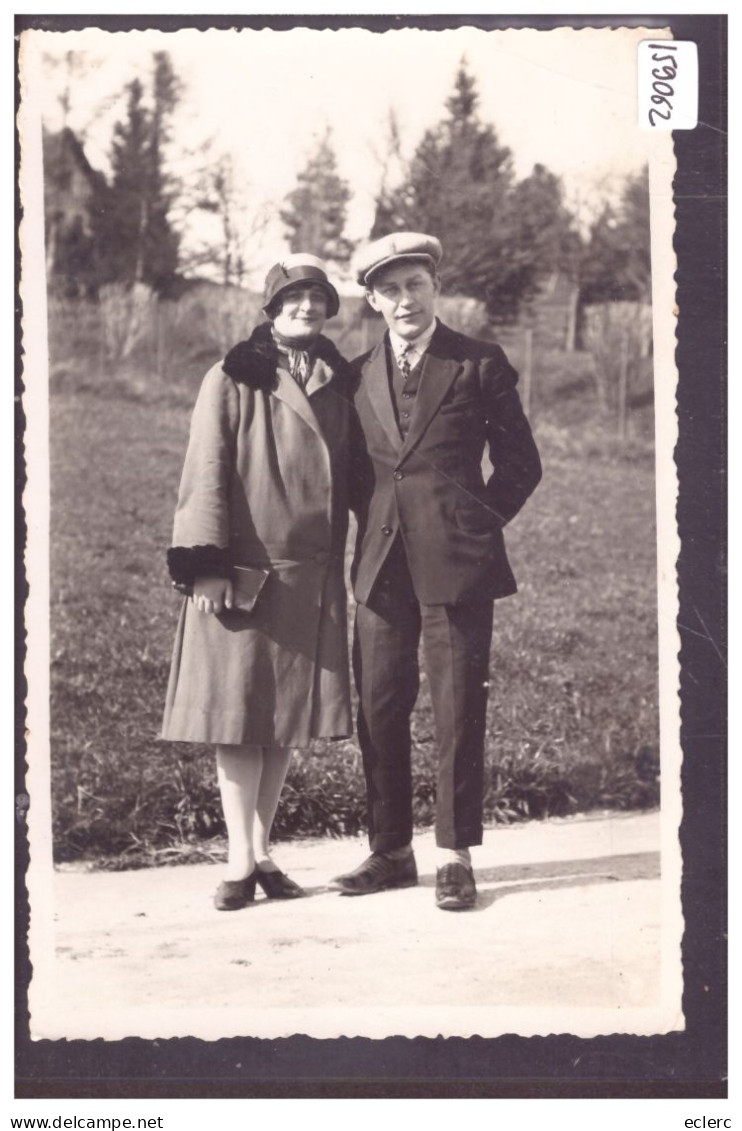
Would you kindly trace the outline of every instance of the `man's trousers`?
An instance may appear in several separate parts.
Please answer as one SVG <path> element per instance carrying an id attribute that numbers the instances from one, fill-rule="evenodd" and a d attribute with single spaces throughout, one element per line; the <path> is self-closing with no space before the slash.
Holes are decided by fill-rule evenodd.
<path id="1" fill-rule="evenodd" d="M 387 851 L 410 844 L 413 833 L 410 719 L 419 689 L 418 649 L 421 640 L 434 717 L 438 754 L 438 767 L 435 828 L 437 845 L 446 848 L 462 848 L 481 843 L 484 745 L 493 613 L 493 601 L 468 604 L 424 606 L 416 600 L 401 541 L 397 538 L 366 605 L 357 605 L 353 659 L 359 702 L 358 730 L 367 788 L 370 844 L 373 851 Z"/>

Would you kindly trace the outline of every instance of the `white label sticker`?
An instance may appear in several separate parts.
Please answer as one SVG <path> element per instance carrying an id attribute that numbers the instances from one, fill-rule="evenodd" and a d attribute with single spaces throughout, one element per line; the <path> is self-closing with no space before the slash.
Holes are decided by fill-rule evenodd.
<path id="1" fill-rule="evenodd" d="M 698 60 L 697 45 L 690 41 L 658 40 L 639 42 L 638 49 L 638 87 L 639 125 L 645 129 L 666 131 L 695 128 L 698 120 Z"/>

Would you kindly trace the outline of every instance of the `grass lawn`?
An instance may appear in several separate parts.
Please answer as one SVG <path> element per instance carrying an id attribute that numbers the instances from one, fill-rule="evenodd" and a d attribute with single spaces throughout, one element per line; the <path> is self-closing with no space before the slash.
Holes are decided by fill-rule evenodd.
<path id="1" fill-rule="evenodd" d="M 109 858 L 110 867 L 186 858 L 221 851 L 223 830 L 210 749 L 157 741 L 178 607 L 164 565 L 193 396 L 157 388 L 144 391 L 113 380 L 108 385 L 70 383 L 51 397 L 52 517 L 51 594 L 52 658 L 52 775 L 56 859 Z M 539 417 L 537 433 L 544 459 L 544 482 L 508 531 L 508 547 L 521 592 L 496 605 L 487 745 L 486 817 L 490 821 L 557 815 L 594 808 L 651 806 L 658 803 L 657 669 L 653 461 L 646 442 L 619 447 L 594 425 L 578 419 L 565 428 L 564 407 Z M 356 833 L 364 827 L 365 795 L 357 747 L 352 741 L 317 746 L 293 763 L 275 827 L 276 836 Z M 414 721 L 417 822 L 430 823 L 434 810 L 435 768 L 432 716 L 424 679 Z"/>

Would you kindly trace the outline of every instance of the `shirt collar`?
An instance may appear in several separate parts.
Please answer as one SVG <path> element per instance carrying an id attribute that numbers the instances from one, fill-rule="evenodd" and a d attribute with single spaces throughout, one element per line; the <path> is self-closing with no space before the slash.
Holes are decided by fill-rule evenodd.
<path id="1" fill-rule="evenodd" d="M 425 352 L 429 345 L 437 325 L 437 320 L 434 318 L 426 329 L 421 332 L 417 337 L 411 340 L 403 338 L 390 329 L 389 333 L 391 345 L 397 360 L 405 349 L 409 349 L 410 353 L 418 357 L 422 356 Z"/>

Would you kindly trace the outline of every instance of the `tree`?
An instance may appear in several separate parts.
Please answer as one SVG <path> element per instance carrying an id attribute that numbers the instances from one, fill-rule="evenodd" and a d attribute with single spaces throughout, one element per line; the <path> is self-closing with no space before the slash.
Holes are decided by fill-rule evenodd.
<path id="1" fill-rule="evenodd" d="M 172 192 L 164 167 L 166 146 L 169 139 L 169 121 L 178 101 L 179 85 L 167 53 L 155 53 L 151 102 L 146 105 L 144 87 L 139 79 L 132 80 L 126 87 L 127 107 L 125 120 L 115 125 L 111 151 L 112 181 L 99 195 L 96 207 L 97 229 L 101 244 L 101 281 L 143 282 L 162 292 L 174 280 L 178 262 L 178 237 L 169 220 Z"/>
<path id="2" fill-rule="evenodd" d="M 501 144 L 494 126 L 481 120 L 476 83 L 463 59 L 456 74 L 453 92 L 445 104 L 447 114 L 438 125 L 426 131 L 396 189 L 389 186 L 388 160 L 385 164 L 371 235 L 374 239 L 401 228 L 419 229 L 439 236 L 444 248 L 442 275 L 444 289 L 483 301 L 491 320 L 501 322 L 515 319 L 522 302 L 532 298 L 544 279 L 558 269 L 570 271 L 581 241 L 564 201 L 561 181 L 542 165 L 536 165 L 531 176 L 516 184 L 509 148 Z M 389 155 L 398 158 L 398 134 L 390 132 Z"/>
<path id="3" fill-rule="evenodd" d="M 584 312 L 583 336 L 593 356 L 599 402 L 604 410 L 614 407 L 618 413 L 619 436 L 625 435 L 627 399 L 632 383 L 641 372 L 641 358 L 646 357 L 651 347 L 651 319 L 647 317 L 648 311 L 635 305 L 619 306 L 618 302 L 630 304 L 647 304 L 651 302 L 651 267 L 648 169 L 626 180 L 617 208 L 607 203 L 592 226 L 581 265 L 580 280 L 580 295 L 582 303 L 593 308 Z"/>
<path id="4" fill-rule="evenodd" d="M 61 114 L 61 127 L 63 131 L 69 127 L 69 119 L 73 104 L 73 98 L 72 94 L 78 83 L 79 78 L 84 75 L 89 63 L 87 52 L 67 50 L 61 56 L 57 56 L 50 52 L 43 52 L 43 65 L 51 80 L 51 84 L 58 88 L 57 100 Z M 78 126 L 77 133 L 81 132 Z"/>
<path id="5" fill-rule="evenodd" d="M 561 269 L 570 275 L 572 265 L 578 254 L 581 242 L 573 216 L 564 203 L 563 187 L 560 179 L 541 164 L 536 164 L 529 176 L 517 184 L 513 190 L 511 208 L 518 247 L 536 262 L 539 275 L 549 275 Z"/>
<path id="6" fill-rule="evenodd" d="M 648 303 L 651 299 L 651 259 L 648 168 L 626 181 L 617 209 L 607 203 L 591 228 L 580 271 L 581 299 L 586 304 L 620 300 Z"/>
<path id="7" fill-rule="evenodd" d="M 525 300 L 532 298 L 545 280 L 550 278 L 555 281 L 558 274 L 564 275 L 570 284 L 564 340 L 565 349 L 571 350 L 576 346 L 579 298 L 579 269 L 583 248 L 583 242 L 573 214 L 565 205 L 562 181 L 541 164 L 536 164 L 530 175 L 515 186 L 512 196 L 512 205 L 516 235 L 516 244 L 528 267 L 532 270 L 531 281 L 524 293 Z"/>
<path id="8" fill-rule="evenodd" d="M 153 106 L 150 119 L 146 169 L 148 179 L 145 183 L 145 224 L 138 252 L 137 277 L 152 284 L 156 289 L 163 289 L 172 280 L 178 265 L 178 238 L 169 222 L 168 214 L 173 198 L 173 188 L 165 171 L 165 151 L 170 138 L 170 122 L 181 92 L 181 86 L 166 52 L 155 52 L 154 57 L 153 94 Z"/>
<path id="9" fill-rule="evenodd" d="M 445 289 L 483 300 L 491 316 L 503 320 L 516 314 L 519 302 L 530 281 L 530 271 L 516 244 L 511 203 L 513 175 L 510 149 L 500 144 L 494 127 L 479 120 L 476 84 L 463 60 L 457 74 L 453 93 L 446 103 L 447 116 L 436 126 L 426 131 L 411 161 L 407 176 L 394 195 L 378 201 L 374 232 L 379 236 L 397 228 L 411 228 L 431 232 L 440 238 L 444 247 L 442 274 Z"/>
<path id="10" fill-rule="evenodd" d="M 385 149 L 381 155 L 375 154 L 381 168 L 381 178 L 376 203 L 374 220 L 370 234 L 370 239 L 375 240 L 394 230 L 398 206 L 397 200 L 398 186 L 406 175 L 406 166 L 402 157 L 402 144 L 398 116 L 392 107 L 388 113 Z"/>
<path id="11" fill-rule="evenodd" d="M 218 245 L 202 251 L 202 264 L 210 262 L 219 265 L 221 280 L 226 285 L 241 284 L 245 268 L 237 216 L 238 208 L 237 194 L 238 190 L 232 157 L 225 154 L 210 165 L 203 175 L 202 190 L 197 203 L 198 208 L 216 217 L 220 229 Z"/>
<path id="12" fill-rule="evenodd" d="M 651 301 L 651 237 L 650 214 L 649 177 L 648 167 L 646 165 L 640 174 L 627 180 L 622 197 L 620 232 L 624 242 L 625 252 L 623 270 L 626 286 L 634 291 L 638 301 L 647 302 Z"/>
<path id="13" fill-rule="evenodd" d="M 297 187 L 286 197 L 286 206 L 279 214 L 289 233 L 289 244 L 292 252 L 309 252 L 327 260 L 340 264 L 348 263 L 352 250 L 352 245 L 343 234 L 345 226 L 347 205 L 351 195 L 348 184 L 338 175 L 336 158 L 331 142 L 331 132 L 328 128 L 297 180 Z"/>
<path id="14" fill-rule="evenodd" d="M 192 175 L 182 185 L 175 214 L 184 233 L 181 248 L 181 267 L 187 274 L 201 274 L 227 285 L 241 286 L 251 267 L 250 257 L 257 255 L 275 210 L 269 203 L 253 200 L 245 177 L 237 167 L 231 154 L 214 152 L 210 142 L 200 149 L 202 159 Z M 198 223 L 191 228 L 190 222 L 195 213 L 199 213 Z"/>

